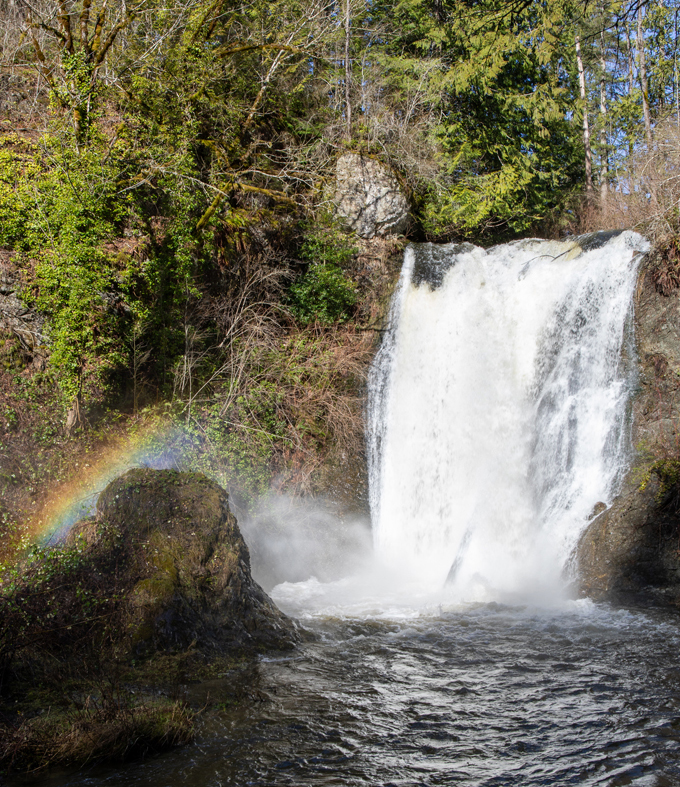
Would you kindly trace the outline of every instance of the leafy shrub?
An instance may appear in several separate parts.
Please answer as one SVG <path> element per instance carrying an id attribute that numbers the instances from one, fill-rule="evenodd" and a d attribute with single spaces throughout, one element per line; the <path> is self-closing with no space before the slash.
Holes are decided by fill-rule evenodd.
<path id="1" fill-rule="evenodd" d="M 326 263 L 311 266 L 299 280 L 291 286 L 291 303 L 293 313 L 300 322 L 307 324 L 317 321 L 321 323 L 328 324 L 348 319 L 357 300 L 356 285 L 346 277 L 337 265 Z"/>
<path id="2" fill-rule="evenodd" d="M 337 266 L 341 268 L 346 267 L 358 250 L 352 243 L 350 237 L 340 229 L 331 223 L 323 221 L 308 230 L 300 249 L 300 258 L 314 265 L 323 265 L 328 264 Z"/>

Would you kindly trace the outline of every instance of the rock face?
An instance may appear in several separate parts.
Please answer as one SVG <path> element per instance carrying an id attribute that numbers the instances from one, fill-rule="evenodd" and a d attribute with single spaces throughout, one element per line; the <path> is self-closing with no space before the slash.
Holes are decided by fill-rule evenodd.
<path id="1" fill-rule="evenodd" d="M 390 171 L 377 161 L 352 153 L 348 153 L 338 158 L 336 170 L 336 185 L 335 202 L 337 214 L 362 238 L 369 238 L 404 233 L 408 228 L 410 223 L 409 206 L 397 179 Z"/>
<path id="2" fill-rule="evenodd" d="M 622 597 L 641 594 L 662 600 L 680 601 L 680 467 L 675 458 L 680 455 L 680 290 L 675 290 L 668 296 L 661 295 L 655 287 L 652 266 L 646 263 L 640 273 L 635 305 L 635 324 L 638 359 L 639 388 L 632 407 L 634 459 L 620 495 L 609 509 L 595 517 L 582 536 L 576 554 L 582 593 L 597 599 Z"/>
<path id="3" fill-rule="evenodd" d="M 234 517 L 229 511 L 227 494 L 216 484 L 200 474 L 134 469 L 114 481 L 100 494 L 96 517 L 76 525 L 69 535 L 70 544 L 85 543 L 95 571 L 99 562 L 115 556 L 119 595 L 123 600 L 111 642 L 117 656 L 144 656 L 159 652 L 179 652 L 191 648 L 203 653 L 244 653 L 268 649 L 291 648 L 298 639 L 296 625 L 280 611 L 251 577 L 249 553 Z"/>
<path id="4" fill-rule="evenodd" d="M 679 526 L 677 489 L 665 489 L 658 478 L 652 476 L 643 490 L 636 488 L 619 496 L 611 507 L 593 521 L 582 537 L 578 549 L 581 589 L 583 594 L 596 599 L 622 599 L 643 595 L 662 600 L 674 602 L 680 598 L 680 562 L 678 558 Z"/>
<path id="5" fill-rule="evenodd" d="M 0 327 L 12 331 L 19 339 L 26 350 L 32 354 L 41 353 L 44 349 L 45 339 L 43 333 L 44 317 L 37 312 L 25 306 L 18 296 L 19 287 L 17 279 L 7 258 L 9 253 L 0 250 Z"/>

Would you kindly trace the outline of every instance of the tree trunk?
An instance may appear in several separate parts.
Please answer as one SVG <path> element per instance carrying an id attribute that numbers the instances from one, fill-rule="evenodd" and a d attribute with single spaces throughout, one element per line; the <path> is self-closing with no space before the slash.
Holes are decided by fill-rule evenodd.
<path id="1" fill-rule="evenodd" d="M 588 116 L 588 109 L 586 88 L 585 73 L 581 55 L 580 36 L 576 35 L 575 43 L 576 49 L 576 55 L 579 78 L 580 94 L 582 104 L 583 118 L 583 133 L 585 156 L 586 194 L 589 201 L 592 199 L 593 193 L 592 164 L 592 157 Z"/>
<path id="2" fill-rule="evenodd" d="M 346 123 L 346 131 L 347 139 L 351 140 L 352 109 L 351 108 L 351 89 L 350 91 L 351 77 L 350 44 L 351 18 L 351 11 L 350 0 L 345 0 L 345 48 L 344 55 L 345 77 L 345 101 Z"/>
<path id="3" fill-rule="evenodd" d="M 679 130 L 680 128 L 680 82 L 679 77 L 677 55 L 676 51 L 675 58 L 675 75 L 676 91 L 675 89 L 676 97 L 676 125 Z"/>
<path id="4" fill-rule="evenodd" d="M 655 180 L 655 168 L 652 161 L 653 151 L 653 136 L 648 94 L 648 81 L 646 68 L 645 49 L 645 44 L 642 26 L 642 9 L 640 5 L 638 9 L 637 22 L 637 41 L 639 57 L 639 72 L 642 95 L 642 100 L 645 130 L 648 154 L 648 165 L 646 168 L 650 176 L 648 180 L 650 198 L 653 206 L 658 206 L 657 192 Z"/>
<path id="5" fill-rule="evenodd" d="M 676 119 L 676 125 L 679 130 L 680 128 L 680 83 L 678 67 L 678 63 L 677 46 L 676 46 L 674 54 L 675 79 Z M 675 18 L 675 41 L 678 42 L 678 12 L 676 9 Z"/>
<path id="6" fill-rule="evenodd" d="M 637 43 L 639 55 L 639 71 L 642 94 L 642 100 L 646 139 L 649 150 L 651 152 L 653 140 L 650 110 L 649 106 L 648 87 L 648 81 L 646 69 L 645 49 L 645 45 L 642 28 L 642 10 L 639 6 L 637 21 Z"/>
<path id="7" fill-rule="evenodd" d="M 625 28 L 627 51 L 628 77 L 628 94 L 631 100 L 635 89 L 634 72 L 634 56 L 630 28 L 627 22 Z M 629 193 L 633 194 L 636 188 L 636 184 L 634 161 L 634 135 L 630 129 L 627 131 L 628 143 L 628 163 L 627 168 L 629 175 Z"/>
<path id="8" fill-rule="evenodd" d="M 607 113 L 606 90 L 605 79 L 606 69 L 604 32 L 603 31 L 600 38 L 600 65 L 601 69 L 600 82 L 600 119 L 601 123 L 600 134 L 600 198 L 602 211 L 606 214 L 607 206 L 608 184 L 609 171 L 608 162 L 607 135 L 607 126 L 608 118 Z"/>

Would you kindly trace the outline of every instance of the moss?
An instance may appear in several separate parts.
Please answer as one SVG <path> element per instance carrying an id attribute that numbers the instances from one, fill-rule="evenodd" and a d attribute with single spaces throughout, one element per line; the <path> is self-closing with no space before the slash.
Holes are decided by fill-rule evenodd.
<path id="1" fill-rule="evenodd" d="M 639 491 L 645 491 L 653 476 L 659 480 L 659 486 L 656 495 L 656 501 L 658 505 L 664 504 L 667 500 L 670 494 L 674 492 L 680 483 L 680 459 L 672 458 L 663 458 L 657 460 L 647 467 L 643 473 L 637 474 L 640 478 L 640 482 Z"/>

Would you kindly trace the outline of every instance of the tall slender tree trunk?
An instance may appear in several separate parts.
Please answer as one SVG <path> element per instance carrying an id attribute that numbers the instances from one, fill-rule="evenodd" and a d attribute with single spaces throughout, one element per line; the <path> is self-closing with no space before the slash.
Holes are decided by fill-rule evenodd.
<path id="1" fill-rule="evenodd" d="M 579 77 L 580 95 L 582 105 L 583 119 L 583 133 L 585 156 L 586 194 L 588 201 L 592 200 L 593 192 L 592 165 L 592 156 L 589 125 L 588 118 L 588 108 L 586 88 L 585 73 L 581 53 L 580 36 L 576 35 L 575 41 L 577 65 Z"/>
<path id="2" fill-rule="evenodd" d="M 600 135 L 600 198 L 602 211 L 606 214 L 607 208 L 608 184 L 609 174 L 607 140 L 607 126 L 608 120 L 606 94 L 606 85 L 605 81 L 606 71 L 605 43 L 603 31 L 600 37 L 600 66 L 601 70 L 600 81 L 600 118 L 601 122 Z"/>
<path id="3" fill-rule="evenodd" d="M 678 68 L 677 51 L 675 57 L 675 83 L 676 91 L 675 89 L 676 107 L 676 125 L 680 130 L 680 82 Z"/>
<path id="4" fill-rule="evenodd" d="M 345 0 L 345 49 L 344 54 L 345 76 L 345 101 L 346 123 L 346 130 L 347 140 L 351 139 L 352 110 L 351 105 L 351 72 L 350 49 L 351 17 L 351 0 Z"/>
<path id="5" fill-rule="evenodd" d="M 674 54 L 675 78 L 676 119 L 676 125 L 679 130 L 680 128 L 680 82 L 678 66 L 677 44 L 678 40 L 678 12 L 676 9 L 675 18 L 675 38 L 676 46 Z"/>
<path id="6" fill-rule="evenodd" d="M 637 42 L 639 58 L 639 72 L 642 95 L 642 100 L 646 142 L 647 142 L 648 157 L 653 156 L 653 136 L 649 104 L 648 89 L 648 81 L 646 68 L 645 47 L 642 24 L 642 8 L 638 6 L 637 23 Z M 652 174 L 648 182 L 649 186 L 649 192 L 652 205 L 657 206 L 658 202 L 656 184 L 654 180 L 655 174 L 653 166 L 650 166 L 648 171 Z"/>
<path id="7" fill-rule="evenodd" d="M 632 98 L 635 89 L 634 70 L 634 57 L 630 26 L 626 23 L 625 28 L 627 51 L 628 73 L 628 92 L 629 98 Z M 632 195 L 636 188 L 636 183 L 634 163 L 634 136 L 630 129 L 627 135 L 628 139 L 628 158 L 629 190 Z"/>
<path id="8" fill-rule="evenodd" d="M 637 42 L 639 57 L 639 72 L 642 95 L 642 100 L 646 139 L 648 147 L 651 153 L 653 141 L 651 118 L 649 104 L 648 81 L 646 67 L 645 48 L 645 44 L 642 27 L 642 10 L 639 6 L 637 20 Z"/>

